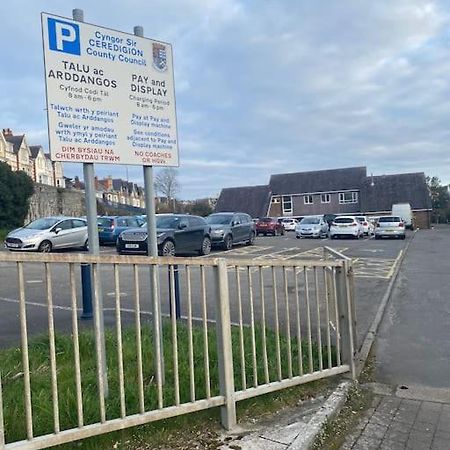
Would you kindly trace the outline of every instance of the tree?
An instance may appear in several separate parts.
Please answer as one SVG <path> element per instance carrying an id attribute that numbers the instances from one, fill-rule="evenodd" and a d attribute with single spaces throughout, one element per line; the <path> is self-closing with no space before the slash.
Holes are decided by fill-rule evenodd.
<path id="1" fill-rule="evenodd" d="M 16 228 L 22 226 L 29 210 L 29 200 L 34 191 L 34 185 L 32 180 L 24 171 L 13 172 L 6 163 L 0 162 L 0 229 Z"/>
<path id="2" fill-rule="evenodd" d="M 432 203 L 433 213 L 433 221 L 440 222 L 440 218 L 443 217 L 448 219 L 450 215 L 450 197 L 449 192 L 447 187 L 441 184 L 441 180 L 435 176 L 431 177 L 427 176 L 426 179 L 427 183 L 430 193 Z"/>
<path id="3" fill-rule="evenodd" d="M 160 194 L 167 199 L 167 203 L 170 204 L 173 199 L 174 199 L 176 194 L 180 192 L 180 185 L 177 179 L 178 173 L 174 168 L 165 168 L 160 171 L 155 178 L 155 188 L 156 192 Z"/>

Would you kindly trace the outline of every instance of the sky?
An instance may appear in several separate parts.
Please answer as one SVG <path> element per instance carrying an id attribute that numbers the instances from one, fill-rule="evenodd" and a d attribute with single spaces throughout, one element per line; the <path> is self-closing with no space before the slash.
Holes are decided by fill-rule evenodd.
<path id="1" fill-rule="evenodd" d="M 52 0 L 4 0 L 2 4 L 0 35 L 0 128 L 10 128 L 17 134 L 26 134 L 29 145 L 41 144 L 48 149 L 43 59 L 40 24 L 40 11 L 70 17 L 74 8 L 83 8 L 86 22 L 131 33 L 135 25 L 142 25 L 146 37 L 173 44 L 180 162 L 178 177 L 181 187 L 179 198 L 192 199 L 218 195 L 222 187 L 267 184 L 270 174 L 365 165 L 373 175 L 423 171 L 450 184 L 450 1 L 404 0 L 363 1 L 359 0 L 159 0 L 95 1 L 79 0 L 75 3 Z M 143 184 L 142 168 L 97 164 L 96 175 L 119 177 Z M 64 164 L 65 176 L 82 176 L 81 164 Z"/>

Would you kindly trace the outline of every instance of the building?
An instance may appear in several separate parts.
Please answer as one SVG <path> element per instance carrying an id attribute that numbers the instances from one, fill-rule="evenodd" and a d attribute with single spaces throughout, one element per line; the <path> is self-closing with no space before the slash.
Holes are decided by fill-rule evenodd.
<path id="1" fill-rule="evenodd" d="M 394 203 L 410 203 L 415 216 L 417 227 L 426 228 L 430 226 L 431 208 L 431 201 L 424 173 L 412 173 L 377 176 L 367 176 L 366 166 L 336 169 L 271 175 L 269 185 L 226 188 L 222 190 L 216 205 L 216 211 L 239 211 L 246 212 L 254 217 L 271 216 L 300 216 L 322 214 L 361 214 L 378 215 L 389 214 Z"/>
<path id="2" fill-rule="evenodd" d="M 29 146 L 26 139 L 25 135 L 14 135 L 11 129 L 7 128 L 2 130 L 0 134 L 0 161 L 5 162 L 10 166 L 13 171 L 24 171 L 32 178 L 34 182 L 59 187 L 65 187 L 65 183 L 63 171 L 63 167 L 61 162 L 52 162 L 49 154 L 46 154 L 42 146 L 38 145 Z"/>

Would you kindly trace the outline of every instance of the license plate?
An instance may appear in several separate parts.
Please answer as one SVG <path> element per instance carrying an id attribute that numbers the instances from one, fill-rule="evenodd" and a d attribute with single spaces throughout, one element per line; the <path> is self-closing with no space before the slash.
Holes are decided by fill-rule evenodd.
<path id="1" fill-rule="evenodd" d="M 137 249 L 139 248 L 139 244 L 125 244 L 125 248 L 130 249 Z"/>
<path id="2" fill-rule="evenodd" d="M 20 246 L 20 244 L 14 243 L 7 243 L 7 246 L 10 247 L 15 248 L 19 248 Z"/>
<path id="3" fill-rule="evenodd" d="M 350 226 L 348 225 L 339 225 L 339 227 L 344 228 Z"/>

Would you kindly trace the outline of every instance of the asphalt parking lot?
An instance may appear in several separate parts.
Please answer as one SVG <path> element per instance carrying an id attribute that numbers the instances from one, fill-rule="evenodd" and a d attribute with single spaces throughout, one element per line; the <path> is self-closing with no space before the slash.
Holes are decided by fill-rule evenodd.
<path id="1" fill-rule="evenodd" d="M 402 251 L 413 233 L 409 233 L 406 240 L 376 240 L 370 237 L 358 240 L 346 239 L 333 240 L 327 239 L 296 239 L 294 233 L 288 233 L 284 236 L 272 237 L 258 237 L 254 246 L 236 246 L 230 251 L 215 250 L 208 256 L 202 258 L 218 257 L 251 260 L 279 259 L 286 260 L 315 260 L 323 258 L 323 246 L 328 246 L 353 259 L 354 266 L 357 321 L 357 330 L 360 342 L 365 335 L 399 259 Z M 14 263 L 0 263 L 0 342 L 2 347 L 17 344 L 19 339 L 17 272 Z M 47 317 L 45 283 L 42 265 L 26 264 L 25 269 L 27 314 L 29 334 L 37 334 L 46 331 Z M 68 272 L 67 267 L 53 266 L 54 298 L 54 311 L 57 330 L 70 330 L 70 305 Z M 134 323 L 134 286 L 132 269 L 124 267 L 121 271 L 121 295 L 123 319 L 125 323 Z M 101 269 L 106 326 L 115 326 L 114 303 L 115 298 L 111 268 L 106 266 Z M 151 319 L 150 303 L 147 299 L 150 291 L 149 278 L 142 273 L 140 277 L 141 285 L 141 309 L 144 321 Z M 203 312 L 201 302 L 200 283 L 197 275 L 193 273 L 193 315 L 200 318 Z M 214 283 L 213 275 L 207 273 L 205 288 L 209 297 L 213 293 Z M 168 314 L 170 310 L 167 292 L 162 294 L 162 314 Z M 207 307 L 208 318 L 214 318 L 214 302 L 208 302 Z M 101 254 L 115 254 L 115 247 L 101 247 Z M 186 314 L 185 294 L 181 289 L 181 313 Z M 236 321 L 238 316 L 236 305 L 231 303 L 232 320 Z M 167 283 L 167 273 L 162 273 L 160 279 L 162 284 Z M 91 321 L 82 321 L 82 327 L 91 327 Z M 78 284 L 78 300 L 80 305 L 81 292 Z M 248 320 L 248 315 L 244 310 L 244 322 Z M 267 288 L 270 288 L 270 280 L 266 280 Z"/>

